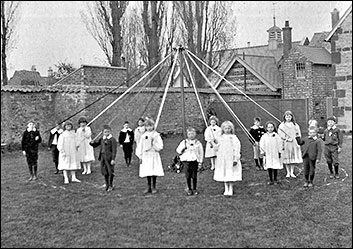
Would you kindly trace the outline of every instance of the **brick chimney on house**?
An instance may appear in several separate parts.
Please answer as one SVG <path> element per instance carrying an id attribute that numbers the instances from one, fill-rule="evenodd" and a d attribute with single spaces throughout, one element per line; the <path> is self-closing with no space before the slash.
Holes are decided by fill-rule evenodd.
<path id="1" fill-rule="evenodd" d="M 339 12 L 335 7 L 331 13 L 332 28 L 334 28 L 334 26 L 338 23 L 339 19 Z"/>
<path id="2" fill-rule="evenodd" d="M 54 75 L 53 69 L 50 67 L 49 66 L 48 73 L 48 77 L 53 77 Z"/>
<path id="3" fill-rule="evenodd" d="M 292 27 L 289 26 L 289 22 L 287 19 L 285 22 L 285 27 L 282 28 L 283 34 L 283 54 L 284 58 L 287 58 L 292 47 Z"/>

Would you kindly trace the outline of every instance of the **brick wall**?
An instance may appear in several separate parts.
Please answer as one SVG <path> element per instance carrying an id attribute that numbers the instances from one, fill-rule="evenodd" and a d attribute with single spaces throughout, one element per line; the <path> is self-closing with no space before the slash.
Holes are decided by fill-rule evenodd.
<path id="1" fill-rule="evenodd" d="M 105 91 L 91 89 L 87 88 L 81 89 L 72 87 L 71 89 L 49 90 L 44 88 L 40 90 L 25 91 L 17 90 L 15 91 L 2 89 L 1 94 L 2 117 L 1 120 L 1 141 L 10 144 L 18 145 L 21 140 L 23 131 L 26 129 L 27 122 L 32 119 L 39 125 L 44 144 L 48 141 L 49 133 L 44 131 L 48 130 L 53 127 L 56 121 L 61 121 L 65 119 L 105 94 L 112 88 L 106 87 Z M 156 119 L 164 91 L 164 89 L 149 88 L 142 91 L 133 90 L 114 105 L 98 118 L 91 126 L 94 136 L 99 133 L 103 125 L 111 121 L 111 125 L 113 129 L 113 134 L 117 136 L 125 120 L 130 122 L 131 126 L 135 127 L 138 119 L 141 115 L 150 117 Z M 165 134 L 172 133 L 182 133 L 181 94 L 179 88 L 170 88 L 167 94 L 167 98 L 164 106 L 162 112 L 157 131 Z M 185 88 L 185 102 L 186 126 L 193 126 L 200 132 L 204 130 L 205 126 L 199 106 L 194 92 L 192 88 Z M 70 119 L 76 128 L 79 117 L 84 116 L 90 121 L 111 103 L 124 93 L 125 89 L 120 89 L 115 91 L 88 108 L 83 112 Z M 210 103 L 219 101 L 214 92 L 210 89 L 199 89 L 199 94 L 205 113 Z M 218 91 L 226 101 L 244 100 L 244 97 L 234 93 L 234 90 L 226 89 Z M 268 94 L 266 93 L 260 94 L 250 96 L 254 99 L 280 98 L 279 93 Z"/>
<path id="2" fill-rule="evenodd" d="M 56 83 L 63 85 L 76 85 L 97 86 L 117 86 L 121 82 L 126 81 L 126 68 L 120 67 L 110 67 L 96 66 L 84 65 L 67 77 Z"/>
<path id="3" fill-rule="evenodd" d="M 333 37 L 333 40 L 335 44 L 335 51 L 333 52 L 339 53 L 340 60 L 335 64 L 335 88 L 333 91 L 334 100 L 333 107 L 333 114 L 337 116 L 338 120 L 338 127 L 344 130 L 348 131 L 352 131 L 352 14 L 351 12 L 343 22 L 341 26 L 336 32 Z"/>
<path id="4" fill-rule="evenodd" d="M 313 85 L 312 68 L 312 63 L 298 51 L 294 48 L 293 48 L 287 59 L 283 63 L 282 69 L 283 71 L 283 83 L 282 94 L 284 99 L 288 99 L 307 98 L 309 99 L 309 116 L 313 116 L 313 108 L 312 89 Z M 295 64 L 299 62 L 304 63 L 305 65 L 305 78 L 296 78 Z"/>
<path id="5" fill-rule="evenodd" d="M 282 93 L 284 99 L 308 98 L 308 109 L 309 117 L 313 117 L 319 121 L 319 125 L 325 126 L 326 114 L 327 111 L 326 106 L 326 97 L 332 96 L 333 83 L 332 74 L 333 74 L 332 67 L 328 65 L 320 65 L 311 63 L 306 57 L 294 48 L 293 48 L 287 60 L 284 61 L 282 69 L 283 71 L 283 86 Z M 305 65 L 305 78 L 296 78 L 295 64 L 299 62 L 304 63 Z"/>

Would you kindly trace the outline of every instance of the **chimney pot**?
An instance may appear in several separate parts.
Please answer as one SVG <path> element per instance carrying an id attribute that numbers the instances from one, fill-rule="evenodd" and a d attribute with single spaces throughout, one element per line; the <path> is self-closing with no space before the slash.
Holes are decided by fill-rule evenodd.
<path id="1" fill-rule="evenodd" d="M 250 47 L 250 42 L 247 42 L 247 46 Z"/>
<path id="2" fill-rule="evenodd" d="M 334 9 L 331 13 L 332 28 L 334 28 L 334 26 L 338 23 L 339 19 L 339 12 L 335 7 Z"/>
<path id="3" fill-rule="evenodd" d="M 283 32 L 283 54 L 284 58 L 287 58 L 292 47 L 292 31 L 291 33 L 292 27 L 289 27 L 289 22 L 287 19 L 285 22 L 285 28 L 284 26 L 282 30 Z"/>

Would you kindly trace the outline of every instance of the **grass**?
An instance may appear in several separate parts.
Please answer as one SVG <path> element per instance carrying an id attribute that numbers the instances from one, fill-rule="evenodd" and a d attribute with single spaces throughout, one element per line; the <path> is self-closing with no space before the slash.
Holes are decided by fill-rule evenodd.
<path id="1" fill-rule="evenodd" d="M 243 181 L 235 183 L 234 196 L 228 199 L 223 196 L 223 183 L 213 181 L 213 171 L 207 170 L 199 173 L 198 182 L 199 195 L 188 197 L 184 191 L 185 185 L 184 175 L 170 172 L 166 169 L 181 138 L 177 137 L 164 138 L 165 148 L 161 154 L 166 175 L 157 179 L 158 194 L 152 195 L 143 195 L 147 185 L 146 178 L 138 178 L 138 167 L 136 157 L 131 168 L 124 167 L 121 148 L 119 150 L 115 181 L 116 190 L 107 194 L 101 186 L 105 183 L 99 169 L 99 161 L 93 164 L 93 174 L 77 176 L 83 182 L 64 185 L 62 175 L 55 175 L 50 152 L 40 150 L 39 161 L 39 180 L 35 182 L 27 182 L 28 175 L 26 161 L 20 152 L 4 152 L 1 159 L 1 247 L 137 247 L 221 247 L 233 248 L 246 247 L 300 247 L 352 248 L 352 136 L 346 136 L 342 154 L 340 154 L 341 168 L 341 179 L 337 180 L 328 179 L 328 170 L 326 164 L 322 163 L 317 166 L 314 189 L 302 190 L 303 175 L 297 167 L 298 179 L 285 179 L 285 170 L 280 170 L 281 185 L 266 186 L 268 178 L 266 171 L 256 171 L 251 158 L 253 153 L 245 138 L 241 138 L 242 144 Z"/>

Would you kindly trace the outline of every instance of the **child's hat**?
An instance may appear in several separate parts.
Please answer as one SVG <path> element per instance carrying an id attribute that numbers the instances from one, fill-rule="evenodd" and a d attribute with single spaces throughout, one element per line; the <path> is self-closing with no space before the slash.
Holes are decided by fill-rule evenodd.
<path id="1" fill-rule="evenodd" d="M 85 117 L 80 117 L 78 121 L 78 124 L 83 123 L 88 123 Z"/>
<path id="2" fill-rule="evenodd" d="M 330 116 L 327 120 L 327 121 L 331 120 L 335 122 L 336 124 L 336 117 L 334 116 Z"/>
<path id="3" fill-rule="evenodd" d="M 111 127 L 108 125 L 104 125 L 103 128 L 105 130 L 111 130 Z"/>
<path id="4" fill-rule="evenodd" d="M 283 116 L 290 115 L 293 117 L 294 116 L 292 112 L 289 110 L 285 111 L 285 112 Z"/>

